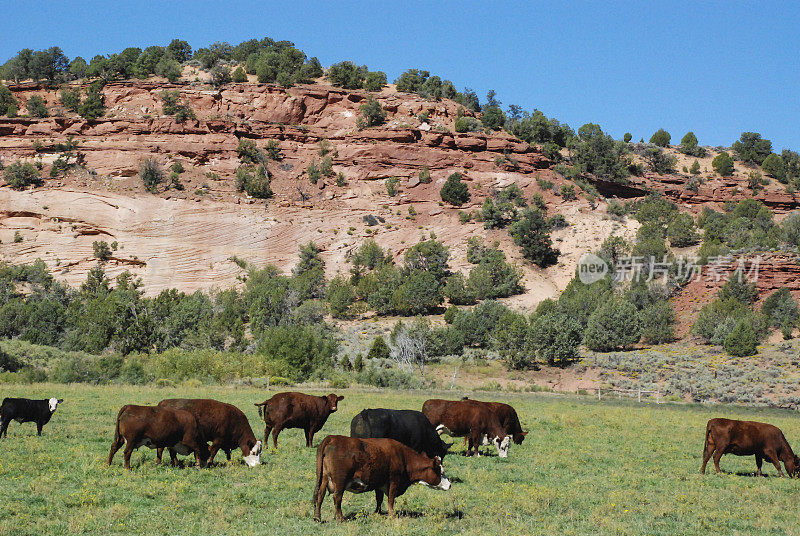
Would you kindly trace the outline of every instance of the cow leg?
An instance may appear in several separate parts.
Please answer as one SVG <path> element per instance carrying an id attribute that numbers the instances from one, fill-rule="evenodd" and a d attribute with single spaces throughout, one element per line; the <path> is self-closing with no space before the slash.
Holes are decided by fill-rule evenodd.
<path id="1" fill-rule="evenodd" d="M 156 459 L 156 464 L 159 464 L 159 466 L 162 462 L 162 458 L 164 449 L 163 447 L 161 448 L 156 449 L 157 456 Z"/>
<path id="2" fill-rule="evenodd" d="M 7 437 L 7 429 L 10 423 L 10 418 L 9 421 L 0 420 L 0 437 Z"/>
<path id="3" fill-rule="evenodd" d="M 311 445 L 310 441 L 311 429 L 307 428 L 304 429 L 304 434 L 306 443 L 306 447 L 310 447 Z"/>
<path id="4" fill-rule="evenodd" d="M 705 474 L 706 468 L 708 462 L 715 450 L 714 446 L 707 443 L 705 447 L 701 469 L 701 474 Z"/>
<path id="5" fill-rule="evenodd" d="M 215 442 L 213 442 L 210 449 L 209 450 L 209 456 L 207 464 L 208 465 L 210 466 L 213 461 L 214 458 L 219 450 L 220 450 L 221 446 L 216 440 Z M 228 459 L 230 460 L 230 455 L 228 455 Z"/>
<path id="6" fill-rule="evenodd" d="M 716 472 L 720 474 L 721 470 L 719 464 L 721 458 L 724 452 L 724 450 L 720 448 L 715 451 L 715 452 L 713 456 L 713 460 Z"/>
<path id="7" fill-rule="evenodd" d="M 465 456 L 472 456 L 473 454 L 472 449 L 473 451 L 473 441 L 471 436 L 465 436 L 466 439 L 468 439 L 468 445 L 467 449 L 465 453 Z"/>
<path id="8" fill-rule="evenodd" d="M 231 450 L 229 449 L 225 449 L 225 453 L 227 458 L 227 461 L 231 462 Z"/>
<path id="9" fill-rule="evenodd" d="M 326 493 L 328 489 L 328 476 L 325 474 L 323 474 L 317 494 L 315 498 L 315 509 L 314 520 L 317 522 L 321 522 L 321 507 Z"/>
<path id="10" fill-rule="evenodd" d="M 265 425 L 264 441 L 263 444 L 264 448 L 266 448 L 268 444 L 268 438 L 271 431 L 272 431 L 272 427 L 269 425 Z"/>
<path id="11" fill-rule="evenodd" d="M 343 522 L 345 521 L 341 508 L 344 491 L 344 487 L 336 487 L 333 493 L 333 497 L 336 513 L 336 517 L 338 521 Z"/>
<path id="12" fill-rule="evenodd" d="M 37 430 L 37 436 L 41 436 L 42 434 L 43 423 L 39 422 L 36 422 Z"/>
<path id="13" fill-rule="evenodd" d="M 765 456 L 767 460 L 771 462 L 775 467 L 778 473 L 779 477 L 784 477 L 781 466 L 780 461 L 777 455 L 773 452 L 768 452 L 770 453 L 764 452 Z"/>
<path id="14" fill-rule="evenodd" d="M 396 493 L 396 486 L 390 483 L 388 491 L 388 513 L 389 517 L 394 517 L 395 515 L 394 505 Z"/>
<path id="15" fill-rule="evenodd" d="M 376 508 L 375 513 L 380 514 L 381 514 L 381 510 L 384 497 L 384 492 L 381 490 L 377 489 L 375 490 L 376 500 Z"/>
<path id="16" fill-rule="evenodd" d="M 122 446 L 125 442 L 124 438 L 120 436 L 119 441 L 115 439 L 112 443 L 107 463 L 110 466 L 116 453 Z"/>
<path id="17" fill-rule="evenodd" d="M 168 451 L 170 456 L 171 462 L 171 466 L 173 467 L 177 467 L 178 465 L 177 452 L 172 448 L 168 448 Z"/>
<path id="18" fill-rule="evenodd" d="M 755 459 L 757 467 L 757 476 L 760 476 L 759 477 L 763 476 L 762 470 L 762 466 L 763 460 L 762 456 L 758 454 L 755 454 Z"/>
<path id="19" fill-rule="evenodd" d="M 273 442 L 273 446 L 276 450 L 277 448 L 277 438 L 282 429 L 279 425 L 277 425 L 273 428 L 272 432 Z"/>
<path id="20" fill-rule="evenodd" d="M 129 440 L 124 451 L 124 465 L 125 469 L 129 470 L 131 469 L 130 464 L 130 460 L 133 449 L 132 445 L 135 443 Z"/>

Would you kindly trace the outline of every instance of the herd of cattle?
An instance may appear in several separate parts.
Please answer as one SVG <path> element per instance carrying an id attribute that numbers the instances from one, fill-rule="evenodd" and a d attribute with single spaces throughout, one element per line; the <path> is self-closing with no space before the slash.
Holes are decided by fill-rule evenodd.
<path id="1" fill-rule="evenodd" d="M 452 485 L 443 472 L 442 460 L 452 445 L 441 440 L 441 434 L 465 438 L 467 456 L 480 456 L 479 445 L 494 445 L 499 457 L 507 457 L 511 442 L 521 445 L 528 432 L 523 432 L 515 409 L 506 403 L 477 401 L 465 397 L 460 400 L 429 399 L 423 405 L 422 410 L 364 409 L 351 420 L 350 437 L 330 434 L 317 446 L 314 520 L 320 521 L 322 503 L 326 493 L 332 493 L 337 519 L 344 521 L 340 505 L 345 490 L 355 493 L 374 491 L 376 495 L 376 512 L 380 512 L 386 494 L 390 516 L 394 514 L 394 500 L 416 482 L 443 491 Z M 124 446 L 124 467 L 129 470 L 132 451 L 142 446 L 157 450 L 157 463 L 161 463 L 163 450 L 168 449 L 172 465 L 178 465 L 177 455 L 194 455 L 198 468 L 211 464 L 221 449 L 230 461 L 232 451 L 240 449 L 245 463 L 251 468 L 260 464 L 262 449 L 271 431 L 275 449 L 279 433 L 286 428 L 304 429 L 306 447 L 312 447 L 314 434 L 319 431 L 344 397 L 333 394 L 317 396 L 287 391 L 256 405 L 265 423 L 264 443 L 256 437 L 244 413 L 233 405 L 210 399 L 167 399 L 154 406 L 125 405 L 118 412 L 113 440 L 107 462 L 110 466 L 117 451 Z M 707 463 L 712 456 L 717 473 L 722 455 L 755 456 L 759 477 L 764 459 L 775 466 L 780 476 L 782 461 L 789 476 L 794 476 L 800 467 L 800 459 L 793 452 L 780 429 L 767 423 L 716 418 L 707 422 L 701 473 L 705 473 Z M 10 422 L 35 422 L 39 436 L 63 400 L 56 398 L 41 400 L 6 398 L 0 407 L 0 437 L 6 436 Z"/>

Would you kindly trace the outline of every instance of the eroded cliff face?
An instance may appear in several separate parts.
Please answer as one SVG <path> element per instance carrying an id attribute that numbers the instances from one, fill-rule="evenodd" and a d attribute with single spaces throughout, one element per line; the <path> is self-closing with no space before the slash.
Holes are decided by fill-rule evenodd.
<path id="1" fill-rule="evenodd" d="M 148 295 L 173 287 L 186 291 L 227 287 L 238 284 L 244 271 L 236 261 L 243 260 L 258 268 L 270 263 L 288 271 L 296 262 L 300 244 L 312 241 L 321 247 L 328 277 L 349 271 L 348 258 L 367 238 L 373 238 L 399 260 L 407 248 L 432 234 L 450 248 L 452 268 L 467 271 L 466 240 L 477 235 L 496 242 L 523 269 L 526 293 L 507 300 L 512 305 L 531 308 L 544 298 L 556 297 L 572 277 L 581 253 L 596 250 L 611 233 L 633 241 L 638 224 L 630 218 L 620 222 L 608 218 L 602 202 L 595 206 L 582 196 L 567 202 L 553 192 L 568 182 L 552 170 L 552 164 L 539 150 L 504 133 L 453 133 L 460 106 L 451 101 L 431 102 L 414 95 L 396 93 L 391 86 L 374 95 L 389 115 L 384 126 L 359 130 L 356 126 L 359 108 L 370 95 L 361 91 L 346 91 L 319 83 L 286 89 L 274 85 L 230 84 L 217 91 L 204 84 L 174 85 L 149 81 L 125 81 L 104 86 L 107 115 L 91 123 L 60 107 L 57 90 L 36 86 L 11 88 L 23 104 L 33 93 L 44 97 L 54 116 L 49 118 L 0 118 L 0 157 L 6 165 L 19 159 L 42 162 L 44 177 L 59 154 L 57 145 L 72 136 L 86 160 L 86 168 L 46 181 L 42 187 L 20 192 L 0 185 L 0 259 L 16 263 L 44 259 L 64 281 L 77 286 L 95 263 L 92 248 L 93 241 L 117 242 L 118 247 L 106 268 L 112 276 L 126 269 L 142 278 Z M 547 202 L 549 214 L 563 214 L 571 226 L 553 233 L 554 245 L 562 251 L 559 264 L 543 271 L 525 261 L 505 230 L 485 230 L 480 222 L 461 223 L 458 212 L 478 210 L 492 190 L 516 183 L 528 198 L 539 192 Z M 645 195 L 648 190 L 659 190 L 689 211 L 698 212 L 704 205 L 719 209 L 728 201 L 748 197 L 746 169 L 737 169 L 737 177 L 721 179 L 708 174 L 696 192 L 686 188 L 687 177 L 646 175 L 625 186 L 596 182 L 601 193 L 626 198 Z M 279 142 L 283 159 L 269 162 L 274 197 L 266 201 L 252 199 L 235 189 L 235 169 L 241 164 L 236 150 L 241 139 L 251 139 L 263 148 L 269 139 Z M 165 168 L 177 161 L 187 170 L 179 177 L 185 189 L 163 189 L 156 195 L 146 192 L 137 173 L 143 159 L 156 158 Z M 473 198 L 465 207 L 442 204 L 439 192 L 447 176 L 461 172 Z M 773 183 L 755 195 L 779 214 L 797 208 L 796 198 Z M 162 114 L 163 91 L 176 91 L 197 117 L 182 123 Z M 334 175 L 312 184 L 305 170 L 310 163 L 321 161 L 323 147 L 332 160 Z M 384 178 L 399 177 L 399 194 L 389 197 Z M 431 183 L 420 183 L 419 172 L 424 165 L 430 170 Z M 368 226 L 363 219 L 370 214 L 380 219 L 380 225 Z M 536 179 L 551 181 L 555 188 L 542 191 Z M 339 171 L 345 176 L 345 184 L 336 184 Z M 700 162 L 710 169 L 711 155 Z"/>
<path id="2" fill-rule="evenodd" d="M 0 156 L 6 164 L 19 159 L 42 162 L 45 177 L 58 154 L 56 145 L 72 136 L 86 160 L 86 168 L 46 182 L 43 187 L 21 192 L 0 186 L 0 254 L 5 261 L 26 263 L 41 257 L 69 284 L 79 284 L 94 264 L 92 242 L 102 240 L 119 245 L 107 267 L 111 276 L 126 269 L 143 279 L 148 295 L 172 286 L 187 291 L 235 286 L 244 270 L 233 260 L 243 260 L 258 267 L 271 263 L 286 271 L 295 264 L 300 245 L 312 240 L 322 248 L 328 277 L 349 271 L 348 257 L 369 236 L 399 259 L 407 248 L 432 234 L 450 247 L 453 268 L 466 270 L 466 239 L 477 234 L 497 242 L 524 271 L 527 294 L 510 299 L 512 305 L 529 306 L 558 293 L 567 284 L 582 249 L 598 246 L 613 231 L 631 236 L 636 224 L 620 225 L 608 220 L 584 199 L 564 202 L 550 190 L 542 192 L 535 179 L 549 179 L 558 186 L 566 181 L 550 170 L 551 163 L 534 147 L 504 134 L 452 133 L 459 106 L 451 101 L 432 102 L 388 88 L 375 96 L 389 115 L 384 126 L 360 130 L 355 127 L 359 109 L 369 95 L 316 84 L 286 89 L 271 85 L 233 84 L 216 91 L 204 86 L 186 86 L 132 81 L 108 84 L 103 91 L 108 114 L 92 123 L 60 108 L 56 91 L 40 87 L 14 88 L 22 103 L 34 93 L 43 96 L 57 117 L 0 119 Z M 563 252 L 561 265 L 543 271 L 524 262 L 505 230 L 488 231 L 478 222 L 460 223 L 459 212 L 477 210 L 491 190 L 516 182 L 528 197 L 540 191 L 553 213 L 564 213 L 573 226 L 553 235 Z M 240 163 L 236 148 L 242 138 L 253 139 L 262 149 L 268 140 L 278 140 L 283 158 L 269 163 L 275 197 L 267 201 L 254 200 L 236 190 L 233 177 Z M 184 165 L 183 190 L 168 189 L 156 195 L 146 192 L 137 174 L 142 159 L 155 157 L 165 168 L 176 161 Z M 459 208 L 442 204 L 439 192 L 446 177 L 460 171 L 472 194 L 470 203 Z M 197 117 L 182 124 L 161 113 L 161 92 L 176 91 Z M 323 143 L 327 145 L 335 173 L 343 172 L 347 183 L 337 186 L 335 174 L 312 184 L 305 170 L 309 163 L 321 160 Z M 399 177 L 399 194 L 389 197 L 383 178 Z M 419 172 L 424 165 L 430 170 L 431 183 L 420 183 Z M 372 214 L 383 221 L 371 227 L 363 219 Z M 23 241 L 12 239 L 18 231 Z"/>

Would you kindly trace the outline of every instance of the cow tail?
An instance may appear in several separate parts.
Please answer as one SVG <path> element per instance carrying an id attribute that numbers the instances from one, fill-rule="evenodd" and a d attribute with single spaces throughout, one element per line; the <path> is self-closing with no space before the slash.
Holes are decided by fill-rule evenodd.
<path id="1" fill-rule="evenodd" d="M 123 406 L 118 413 L 118 416 L 116 421 L 115 428 L 114 442 L 119 445 L 120 437 L 120 423 L 121 417 L 127 406 Z"/>
<path id="2" fill-rule="evenodd" d="M 323 477 L 323 471 L 324 451 L 329 441 L 329 437 L 326 437 L 318 446 L 316 458 L 316 481 L 314 491 L 312 498 L 312 504 L 316 504 L 316 500 L 319 493 Z"/>
<path id="3" fill-rule="evenodd" d="M 258 411 L 259 417 L 265 417 L 267 409 L 266 408 L 267 401 L 261 403 L 257 403 L 253 404 L 258 408 Z"/>
<path id="4" fill-rule="evenodd" d="M 707 425 L 705 438 L 704 445 L 704 451 L 708 448 L 709 442 L 711 438 L 711 427 L 710 421 Z"/>

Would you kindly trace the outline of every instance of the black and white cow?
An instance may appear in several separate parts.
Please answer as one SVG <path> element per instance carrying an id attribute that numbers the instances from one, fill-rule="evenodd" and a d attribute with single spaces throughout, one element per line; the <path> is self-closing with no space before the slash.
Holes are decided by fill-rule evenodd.
<path id="1" fill-rule="evenodd" d="M 41 400 L 33 400 L 21 398 L 5 398 L 0 407 L 0 437 L 7 436 L 7 429 L 10 423 L 14 420 L 20 423 L 29 422 L 35 422 L 37 427 L 37 435 L 41 436 L 43 426 L 48 423 L 55 412 L 58 406 L 64 399 L 53 398 Z"/>

